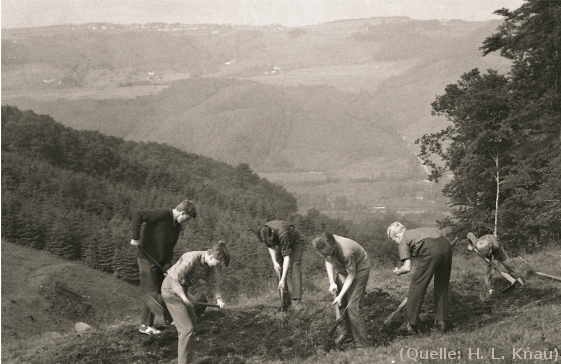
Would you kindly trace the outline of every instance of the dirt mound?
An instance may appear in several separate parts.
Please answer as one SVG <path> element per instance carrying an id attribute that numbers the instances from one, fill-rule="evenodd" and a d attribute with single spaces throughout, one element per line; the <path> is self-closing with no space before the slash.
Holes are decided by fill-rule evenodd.
<path id="1" fill-rule="evenodd" d="M 233 309 L 217 310 L 209 310 L 197 321 L 194 347 L 195 357 L 201 360 L 216 363 L 227 359 L 232 360 L 236 357 L 260 357 L 266 360 L 286 360 L 309 357 L 318 353 L 335 349 L 332 336 L 328 338 L 327 333 L 336 321 L 330 295 L 326 295 L 321 302 L 314 304 L 304 302 L 306 309 L 302 311 L 284 313 L 277 311 L 277 307 L 259 305 L 242 310 Z M 378 345 L 389 342 L 397 336 L 392 330 L 380 331 L 380 326 L 383 321 L 400 303 L 384 291 L 376 290 L 365 295 L 362 310 L 367 322 L 368 333 L 372 338 L 372 345 Z M 177 343 L 176 330 L 172 327 L 164 328 L 162 336 L 142 338 L 147 351 L 160 352 L 160 359 L 170 359 L 176 357 Z M 350 348 L 353 344 L 347 344 Z"/>

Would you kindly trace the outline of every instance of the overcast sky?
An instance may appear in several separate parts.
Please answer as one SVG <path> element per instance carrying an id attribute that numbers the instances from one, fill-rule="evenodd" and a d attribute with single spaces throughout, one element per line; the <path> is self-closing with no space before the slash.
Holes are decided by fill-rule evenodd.
<path id="1" fill-rule="evenodd" d="M 477 20 L 500 19 L 492 13 L 503 7 L 513 10 L 521 6 L 524 0 L 1 0 L 2 27 L 7 28 L 97 22 L 119 23 L 123 24 L 157 22 L 176 23 L 192 23 L 245 24 L 255 25 L 278 24 L 289 26 L 301 26 L 342 19 L 395 16 L 407 16 L 414 19 L 450 19 Z"/>

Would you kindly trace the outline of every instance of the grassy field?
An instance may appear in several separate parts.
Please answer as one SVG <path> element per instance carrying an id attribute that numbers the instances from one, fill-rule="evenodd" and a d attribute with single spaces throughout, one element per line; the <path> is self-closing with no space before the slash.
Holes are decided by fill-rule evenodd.
<path id="1" fill-rule="evenodd" d="M 390 363 L 423 361 L 432 362 L 484 363 L 535 362 L 541 356 L 547 362 L 554 362 L 559 353 L 561 340 L 561 282 L 528 275 L 525 286 L 506 293 L 499 293 L 489 299 L 483 299 L 482 261 L 467 255 L 463 246 L 457 245 L 451 281 L 451 296 L 453 329 L 445 335 L 431 329 L 433 319 L 431 287 L 427 295 L 421 319 L 424 328 L 422 333 L 406 337 L 398 335 L 397 329 L 403 317 L 398 314 L 386 328 L 382 323 L 406 295 L 410 275 L 396 277 L 391 273 L 392 265 L 375 262 L 363 303 L 363 311 L 372 340 L 372 346 L 357 350 L 350 344 L 341 351 L 334 350 L 332 338 L 325 335 L 335 319 L 324 273 L 304 279 L 304 311 L 291 313 L 277 313 L 279 304 L 272 281 L 260 297 L 227 296 L 228 307 L 222 310 L 210 309 L 198 320 L 194 346 L 196 363 Z M 176 356 L 177 334 L 173 326 L 164 327 L 161 337 L 148 337 L 137 332 L 136 320 L 138 291 L 136 287 L 117 280 L 109 275 L 89 269 L 80 263 L 64 261 L 48 254 L 2 242 L 2 363 L 166 363 Z M 560 247 L 555 247 L 539 253 L 522 256 L 538 271 L 559 275 Z M 73 322 L 83 321 L 94 327 L 93 331 L 80 334 L 73 332 Z M 497 275 L 495 285 L 499 291 L 508 283 Z M 54 338 L 48 332 L 57 332 L 62 336 Z"/>

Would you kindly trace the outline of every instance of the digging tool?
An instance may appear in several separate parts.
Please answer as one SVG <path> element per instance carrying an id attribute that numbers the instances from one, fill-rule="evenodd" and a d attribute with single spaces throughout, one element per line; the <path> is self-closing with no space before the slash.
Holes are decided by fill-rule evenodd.
<path id="1" fill-rule="evenodd" d="M 396 310 L 395 310 L 384 320 L 383 325 L 384 326 L 388 325 L 396 314 L 397 314 L 402 310 L 404 309 L 407 303 L 408 299 L 408 297 L 405 297 L 397 308 Z"/>
<path id="2" fill-rule="evenodd" d="M 528 262 L 521 257 L 517 257 L 529 266 L 530 268 L 528 272 L 530 274 L 534 274 L 543 277 L 549 278 L 554 280 L 561 281 L 561 277 L 556 276 L 541 272 L 536 271 L 532 268 Z"/>
<path id="3" fill-rule="evenodd" d="M 142 296 L 142 300 L 153 314 L 156 315 L 162 316 L 163 318 L 165 309 L 159 301 L 151 294 L 145 294 Z"/>
<path id="4" fill-rule="evenodd" d="M 291 297 L 286 284 L 285 285 L 284 289 L 278 289 L 281 302 L 281 307 L 280 311 L 284 312 L 288 311 L 289 308 L 291 304 Z M 280 282 L 281 276 L 280 272 L 276 272 L 277 274 L 278 281 Z M 281 272 L 282 270 L 282 261 L 278 261 L 281 267 Z"/>
<path id="5" fill-rule="evenodd" d="M 164 312 L 164 308 L 160 302 L 151 294 L 146 294 L 141 297 L 143 301 L 152 312 L 152 313 L 163 316 Z M 196 301 L 192 302 L 193 306 L 211 307 L 216 308 L 220 308 L 220 305 L 204 302 Z"/>
<path id="6" fill-rule="evenodd" d="M 336 330 L 343 320 L 346 313 L 348 309 L 348 306 L 341 310 L 340 309 L 338 304 L 337 303 L 334 307 L 336 319 L 334 323 L 331 327 L 327 334 L 327 338 L 331 341 L 332 337 Z M 342 343 L 338 343 L 336 339 L 335 341 L 335 345 L 339 350 Z M 337 296 L 337 291 L 333 291 L 332 294 L 334 298 L 335 300 Z"/>
<path id="7" fill-rule="evenodd" d="M 164 276 L 167 276 L 167 270 L 164 269 L 151 255 L 146 252 L 146 250 L 139 245 L 138 248 L 151 262 L 163 272 Z"/>
<path id="8" fill-rule="evenodd" d="M 291 299 L 290 296 L 289 291 L 285 289 L 278 289 L 281 302 L 281 311 L 283 312 L 288 311 L 289 307 L 291 303 Z"/>
<path id="9" fill-rule="evenodd" d="M 336 320 L 328 332 L 327 336 L 331 336 L 335 331 L 338 326 L 339 326 L 343 319 L 345 314 L 346 314 L 348 307 L 345 307 L 341 312 L 337 307 L 336 309 L 339 314 L 337 315 Z"/>
<path id="10" fill-rule="evenodd" d="M 457 242 L 459 239 L 458 237 L 455 237 L 453 241 L 449 242 L 449 243 L 451 247 L 454 247 Z"/>

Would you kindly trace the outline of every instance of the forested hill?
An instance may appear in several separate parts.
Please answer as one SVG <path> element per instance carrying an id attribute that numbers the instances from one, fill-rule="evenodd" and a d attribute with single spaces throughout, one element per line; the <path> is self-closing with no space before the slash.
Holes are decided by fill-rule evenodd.
<path id="1" fill-rule="evenodd" d="M 362 163 L 389 159 L 407 161 L 413 165 L 419 164 L 405 145 L 401 136 L 391 127 L 376 119 L 376 107 L 367 105 L 369 99 L 362 94 L 349 94 L 324 86 L 300 86 L 283 88 L 251 81 L 221 78 L 191 78 L 170 83 L 169 87 L 156 95 L 146 95 L 131 99 L 90 99 L 38 101 L 27 98 L 14 100 L 20 109 L 28 109 L 51 115 L 63 124 L 81 130 L 94 130 L 128 140 L 164 143 L 231 164 L 246 163 L 257 171 L 278 171 L 328 169 L 339 169 Z M 422 178 L 417 167 L 411 174 L 418 179 Z"/>
<path id="2" fill-rule="evenodd" d="M 128 281 L 137 280 L 137 270 L 134 251 L 130 246 L 130 216 L 133 209 L 171 208 L 185 198 L 193 199 L 199 216 L 187 224 L 176 249 L 176 255 L 189 250 L 205 249 L 221 238 L 230 246 L 233 255 L 233 265 L 240 274 L 264 274 L 260 267 L 268 263 L 266 249 L 258 249 L 255 229 L 267 219 L 286 218 L 297 210 L 295 198 L 282 188 L 259 177 L 243 164 L 235 167 L 161 144 L 130 142 L 91 131 L 79 131 L 66 127 L 46 116 L 4 105 L 2 112 L 2 237 L 12 242 L 52 252 L 69 259 L 82 259 L 90 266 L 110 272 Z"/>

